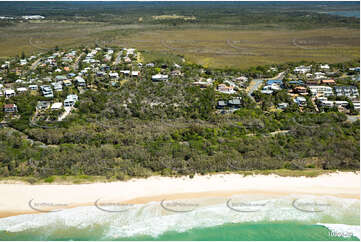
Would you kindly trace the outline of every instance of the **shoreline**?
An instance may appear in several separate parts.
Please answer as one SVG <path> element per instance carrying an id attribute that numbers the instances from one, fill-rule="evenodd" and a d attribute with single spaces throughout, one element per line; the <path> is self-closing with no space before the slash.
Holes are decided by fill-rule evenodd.
<path id="1" fill-rule="evenodd" d="M 128 181 L 72 185 L 27 185 L 19 183 L 15 184 L 0 184 L 0 194 L 5 195 L 0 198 L 0 218 L 26 214 L 32 214 L 59 209 L 64 209 L 85 206 L 94 206 L 97 200 L 119 202 L 117 203 L 140 204 L 165 200 L 199 199 L 204 198 L 226 198 L 235 195 L 244 195 L 251 196 L 255 195 L 270 196 L 304 195 L 325 196 L 331 196 L 345 198 L 360 199 L 360 173 L 348 172 L 338 172 L 311 178 L 307 177 L 284 177 L 273 175 L 264 175 L 244 176 L 237 174 L 224 174 L 197 176 L 193 178 L 183 177 L 177 178 L 161 177 L 157 176 L 144 179 L 132 179 Z"/>

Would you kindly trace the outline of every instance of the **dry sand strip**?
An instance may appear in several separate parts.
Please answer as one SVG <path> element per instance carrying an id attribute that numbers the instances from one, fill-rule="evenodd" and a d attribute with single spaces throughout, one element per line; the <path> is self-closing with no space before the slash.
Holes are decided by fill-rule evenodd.
<path id="1" fill-rule="evenodd" d="M 360 174 L 351 172 L 338 172 L 312 178 L 304 177 L 282 177 L 275 175 L 264 175 L 244 176 L 237 174 L 223 174 L 200 176 L 198 175 L 193 178 L 184 177 L 174 178 L 156 176 L 144 179 L 134 179 L 122 182 L 64 185 L 31 185 L 18 183 L 14 184 L 0 184 L 0 217 L 7 217 L 22 214 L 42 212 L 36 209 L 42 206 L 47 209 L 59 209 L 70 208 L 80 206 L 93 206 L 97 200 L 101 199 L 111 201 L 126 202 L 134 204 L 155 201 L 167 200 L 200 198 L 213 197 L 229 197 L 233 195 L 246 195 L 259 194 L 273 196 L 280 196 L 294 194 L 327 195 L 346 198 L 360 199 Z"/>

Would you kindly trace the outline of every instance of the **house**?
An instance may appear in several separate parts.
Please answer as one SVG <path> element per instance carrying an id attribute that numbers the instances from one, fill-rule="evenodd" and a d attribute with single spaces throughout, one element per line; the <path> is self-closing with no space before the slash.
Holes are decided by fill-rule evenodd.
<path id="1" fill-rule="evenodd" d="M 101 77 L 105 76 L 106 73 L 103 71 L 99 71 L 96 73 L 97 77 Z"/>
<path id="2" fill-rule="evenodd" d="M 119 79 L 119 74 L 116 72 L 111 72 L 110 71 L 109 76 L 111 79 L 117 79 L 115 80 Z"/>
<path id="3" fill-rule="evenodd" d="M 55 83 L 51 83 L 55 91 L 62 91 L 62 86 L 61 82 L 53 82 Z"/>
<path id="4" fill-rule="evenodd" d="M 68 98 L 64 100 L 64 107 L 73 107 L 75 105 L 76 101 L 77 100 L 72 99 L 68 99 Z"/>
<path id="5" fill-rule="evenodd" d="M 244 76 L 241 76 L 234 79 L 235 82 L 244 83 L 248 81 L 248 78 Z"/>
<path id="6" fill-rule="evenodd" d="M 294 85 L 304 85 L 304 82 L 301 80 L 292 80 L 294 81 L 290 81 L 287 83 Z"/>
<path id="7" fill-rule="evenodd" d="M 213 81 L 213 80 L 209 78 L 210 79 L 205 80 L 207 81 L 200 80 L 192 83 L 195 85 L 200 87 L 201 88 L 206 88 L 212 85 Z"/>
<path id="8" fill-rule="evenodd" d="M 218 91 L 222 93 L 229 94 L 233 94 L 237 92 L 234 90 L 234 86 L 233 85 L 227 86 L 228 85 L 221 83 L 223 84 L 219 84 L 217 88 L 217 92 Z"/>
<path id="9" fill-rule="evenodd" d="M 308 85 L 319 85 L 320 83 L 320 81 L 318 80 L 307 80 L 306 83 Z"/>
<path id="10" fill-rule="evenodd" d="M 289 104 L 287 103 L 278 103 L 277 106 L 277 108 L 282 110 L 287 108 Z"/>
<path id="11" fill-rule="evenodd" d="M 302 86 L 298 86 L 296 87 L 292 90 L 296 93 L 302 94 L 306 94 L 307 92 L 307 88 Z"/>
<path id="12" fill-rule="evenodd" d="M 345 96 L 351 98 L 356 98 L 360 95 L 359 94 L 357 87 L 353 86 L 338 86 L 334 87 L 336 95 L 337 96 Z"/>
<path id="13" fill-rule="evenodd" d="M 322 84 L 331 85 L 335 85 L 336 83 L 334 80 L 330 79 L 328 80 L 322 80 L 321 82 Z"/>
<path id="14" fill-rule="evenodd" d="M 263 90 L 272 90 L 277 91 L 283 89 L 280 87 L 281 86 L 275 83 L 270 84 L 272 85 L 267 85 L 263 87 Z"/>
<path id="15" fill-rule="evenodd" d="M 324 96 L 326 97 L 331 96 L 333 95 L 333 91 L 331 87 L 327 86 L 309 86 L 310 91 L 313 96 Z"/>
<path id="16" fill-rule="evenodd" d="M 56 81 L 63 81 L 67 79 L 67 77 L 63 75 L 58 75 L 55 77 Z"/>
<path id="17" fill-rule="evenodd" d="M 53 98 L 54 97 L 53 92 L 51 86 L 45 85 L 41 86 L 40 87 L 40 88 L 44 97 L 51 98 Z"/>
<path id="18" fill-rule="evenodd" d="M 281 80 L 267 80 L 266 85 L 269 85 L 276 84 L 280 86 L 281 86 L 283 85 L 283 81 Z"/>
<path id="19" fill-rule="evenodd" d="M 78 101 L 78 96 L 75 94 L 69 94 L 68 96 L 67 94 L 67 99 L 71 99 L 77 101 Z"/>
<path id="20" fill-rule="evenodd" d="M 241 107 L 241 97 L 236 97 L 238 98 L 234 98 L 229 100 L 219 100 L 217 103 L 217 104 L 216 108 L 218 109 L 222 109 L 228 107 L 235 109 L 237 109 Z"/>
<path id="21" fill-rule="evenodd" d="M 22 65 L 22 66 L 27 64 L 27 60 L 25 59 L 21 59 L 20 61 L 20 65 Z"/>
<path id="22" fill-rule="evenodd" d="M 330 69 L 330 66 L 327 64 L 322 65 L 321 63 L 320 68 L 321 69 L 327 70 Z"/>
<path id="23" fill-rule="evenodd" d="M 86 86 L 86 82 L 82 77 L 78 76 L 75 78 L 75 80 L 77 83 L 77 85 L 82 87 Z"/>
<path id="24" fill-rule="evenodd" d="M 227 107 L 227 101 L 221 100 L 220 99 L 217 103 L 217 107 L 215 108 L 220 109 Z"/>
<path id="25" fill-rule="evenodd" d="M 130 75 L 130 70 L 121 70 L 120 73 L 124 74 L 122 75 L 128 75 L 126 76 Z"/>
<path id="26" fill-rule="evenodd" d="M 15 90 L 19 93 L 25 93 L 28 89 L 25 87 L 20 87 Z"/>
<path id="27" fill-rule="evenodd" d="M 275 91 L 271 90 L 261 90 L 260 92 L 263 94 L 265 94 L 269 95 L 273 93 Z"/>
<path id="28" fill-rule="evenodd" d="M 72 82 L 69 80 L 64 80 L 63 82 L 64 86 L 66 86 L 67 87 L 72 85 Z"/>
<path id="29" fill-rule="evenodd" d="M 67 76 L 70 78 L 72 78 L 76 76 L 76 74 L 74 73 L 69 73 Z"/>
<path id="30" fill-rule="evenodd" d="M 348 106 L 350 104 L 346 101 L 334 101 L 334 105 L 337 107 L 344 107 L 344 108 Z"/>
<path id="31" fill-rule="evenodd" d="M 30 85 L 28 86 L 30 90 L 35 90 L 33 91 L 38 90 L 38 85 Z"/>
<path id="32" fill-rule="evenodd" d="M 19 111 L 17 109 L 17 108 L 16 104 L 5 104 L 4 107 L 4 112 L 11 113 Z"/>
<path id="33" fill-rule="evenodd" d="M 171 73 L 172 76 L 182 76 L 182 72 L 179 70 L 173 70 Z"/>
<path id="34" fill-rule="evenodd" d="M 314 73 L 315 79 L 319 79 L 326 78 L 325 73 L 321 72 L 316 72 Z"/>
<path id="35" fill-rule="evenodd" d="M 307 105 L 307 101 L 305 97 L 299 96 L 295 98 L 294 101 L 296 103 L 300 106 L 305 106 Z"/>
<path id="36" fill-rule="evenodd" d="M 36 108 L 38 110 L 44 110 L 49 108 L 50 106 L 50 102 L 48 101 L 38 101 Z"/>
<path id="37" fill-rule="evenodd" d="M 360 110 L 360 101 L 356 101 L 354 102 L 353 103 L 355 111 L 356 110 Z"/>
<path id="38" fill-rule="evenodd" d="M 6 98 L 14 97 L 15 95 L 15 90 L 11 89 L 8 89 L 4 91 L 4 94 Z"/>
<path id="39" fill-rule="evenodd" d="M 240 108 L 241 106 L 241 97 L 237 97 L 239 98 L 234 98 L 230 100 L 228 100 L 228 106 L 235 108 Z"/>
<path id="40" fill-rule="evenodd" d="M 154 75 L 152 75 L 151 79 L 154 81 L 167 81 L 168 79 L 168 75 L 158 74 Z"/>
<path id="41" fill-rule="evenodd" d="M 140 72 L 138 71 L 132 71 L 131 74 L 133 77 L 138 77 L 140 74 Z"/>
<path id="42" fill-rule="evenodd" d="M 294 67 L 294 72 L 298 74 L 306 74 L 306 73 L 311 71 L 311 66 L 299 66 L 295 68 Z"/>
<path id="43" fill-rule="evenodd" d="M 58 110 L 62 108 L 62 103 L 58 102 L 55 102 L 57 103 L 53 103 L 51 106 L 51 109 L 54 110 Z"/>
<path id="44" fill-rule="evenodd" d="M 320 105 L 324 107 L 329 107 L 327 108 L 333 107 L 334 102 L 332 101 L 322 100 L 321 102 L 320 100 Z"/>

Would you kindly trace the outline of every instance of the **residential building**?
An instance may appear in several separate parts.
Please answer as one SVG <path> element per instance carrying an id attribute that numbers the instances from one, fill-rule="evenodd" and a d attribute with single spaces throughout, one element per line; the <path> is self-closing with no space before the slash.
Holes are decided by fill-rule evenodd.
<path id="1" fill-rule="evenodd" d="M 296 103 L 300 106 L 305 106 L 307 105 L 307 101 L 305 97 L 299 96 L 295 98 L 294 101 Z"/>
<path id="2" fill-rule="evenodd" d="M 40 87 L 40 88 L 44 97 L 51 98 L 53 98 L 54 97 L 53 92 L 51 86 L 45 85 L 41 86 Z"/>
<path id="3" fill-rule="evenodd" d="M 360 95 L 359 94 L 357 87 L 353 86 L 336 86 L 334 87 L 336 95 L 337 96 L 345 96 L 351 98 L 356 98 Z"/>
<path id="4" fill-rule="evenodd" d="M 310 91 L 313 96 L 324 96 L 326 97 L 331 96 L 333 95 L 333 91 L 331 87 L 327 86 L 309 86 Z"/>
<path id="5" fill-rule="evenodd" d="M 19 111 L 17 109 L 17 105 L 15 104 L 5 104 L 4 107 L 4 112 L 11 113 Z"/>
<path id="6" fill-rule="evenodd" d="M 50 102 L 48 101 L 38 101 L 36 109 L 37 108 L 39 110 L 44 110 L 49 108 L 50 106 Z"/>
<path id="7" fill-rule="evenodd" d="M 82 87 L 86 86 L 86 82 L 82 77 L 78 76 L 75 78 L 76 83 L 77 81 L 77 86 L 81 86 Z"/>
<path id="8" fill-rule="evenodd" d="M 336 83 L 334 80 L 330 79 L 328 80 L 322 80 L 321 82 L 322 84 L 331 85 L 335 85 Z"/>
<path id="9" fill-rule="evenodd" d="M 152 80 L 155 81 L 167 81 L 168 79 L 168 75 L 158 74 L 154 75 L 152 75 Z"/>
<path id="10" fill-rule="evenodd" d="M 278 109 L 282 109 L 282 110 L 287 108 L 289 104 L 287 103 L 278 103 L 277 106 Z"/>
<path id="11" fill-rule="evenodd" d="M 58 102 L 55 102 L 57 103 L 53 103 L 51 106 L 51 109 L 54 110 L 58 110 L 62 108 L 62 103 Z"/>
<path id="12" fill-rule="evenodd" d="M 38 90 L 38 85 L 29 85 L 29 89 L 32 90 Z"/>
<path id="13" fill-rule="evenodd" d="M 15 90 L 11 89 L 8 89 L 4 91 L 4 94 L 6 98 L 14 97 L 16 94 L 15 95 Z"/>

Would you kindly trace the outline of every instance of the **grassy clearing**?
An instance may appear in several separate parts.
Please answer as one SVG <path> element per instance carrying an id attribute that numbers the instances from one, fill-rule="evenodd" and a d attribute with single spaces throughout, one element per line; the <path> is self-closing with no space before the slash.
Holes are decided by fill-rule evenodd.
<path id="1" fill-rule="evenodd" d="M 230 28 L 198 27 L 191 25 L 184 27 L 177 27 L 145 25 L 140 24 L 120 25 L 97 23 L 90 24 L 86 22 L 77 23 L 71 22 L 56 23 L 46 22 L 44 23 L 24 23 L 5 28 L 0 28 L 0 57 L 13 56 L 24 51 L 28 54 L 35 52 L 44 51 L 55 46 L 66 47 L 72 47 L 83 45 L 118 46 L 133 47 L 149 52 L 144 55 L 144 61 L 151 61 L 162 54 L 162 58 L 167 58 L 168 53 L 181 55 L 191 62 L 208 66 L 222 68 L 226 67 L 247 68 L 252 66 L 305 60 L 310 61 L 334 63 L 347 61 L 359 58 L 360 48 L 360 33 L 359 29 L 332 28 L 305 30 L 288 30 L 280 28 L 274 28 L 270 30 Z"/>

